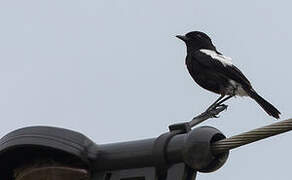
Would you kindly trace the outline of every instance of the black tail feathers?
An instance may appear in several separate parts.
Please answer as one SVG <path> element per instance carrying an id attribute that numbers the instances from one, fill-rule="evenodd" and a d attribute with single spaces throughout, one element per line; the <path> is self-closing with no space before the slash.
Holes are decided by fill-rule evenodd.
<path id="1" fill-rule="evenodd" d="M 271 116 L 272 116 L 277 119 L 281 118 L 279 116 L 281 113 L 271 104 L 263 98 L 252 89 L 247 89 L 249 90 L 246 90 L 249 96 L 255 100 L 265 111 L 266 112 Z"/>

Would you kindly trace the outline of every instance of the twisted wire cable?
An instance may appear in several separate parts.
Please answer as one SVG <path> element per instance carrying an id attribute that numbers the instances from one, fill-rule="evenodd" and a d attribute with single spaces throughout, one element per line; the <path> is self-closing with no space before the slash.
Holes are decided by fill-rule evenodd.
<path id="1" fill-rule="evenodd" d="M 241 146 L 247 144 L 266 138 L 286 132 L 292 130 L 292 119 L 288 119 L 259 128 L 237 135 L 218 141 L 212 144 L 211 147 L 214 154 L 218 154 L 227 151 Z"/>

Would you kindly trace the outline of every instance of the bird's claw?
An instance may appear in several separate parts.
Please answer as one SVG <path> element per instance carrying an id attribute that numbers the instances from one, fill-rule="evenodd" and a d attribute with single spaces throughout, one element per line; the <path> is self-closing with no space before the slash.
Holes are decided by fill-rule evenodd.
<path id="1" fill-rule="evenodd" d="M 219 113 L 215 111 L 217 110 L 221 111 L 220 112 L 224 110 L 227 110 L 228 105 L 222 104 L 218 104 L 212 108 L 207 110 L 207 113 L 212 114 L 210 115 L 214 118 L 220 118 L 220 116 L 216 114 L 218 114 Z"/>
<path id="2" fill-rule="evenodd" d="M 228 106 L 228 105 L 223 104 L 219 104 L 218 106 L 217 104 L 217 107 L 221 107 L 225 110 L 227 110 Z"/>
<path id="3" fill-rule="evenodd" d="M 215 118 L 219 118 L 221 116 L 217 115 L 214 114 L 212 117 Z"/>

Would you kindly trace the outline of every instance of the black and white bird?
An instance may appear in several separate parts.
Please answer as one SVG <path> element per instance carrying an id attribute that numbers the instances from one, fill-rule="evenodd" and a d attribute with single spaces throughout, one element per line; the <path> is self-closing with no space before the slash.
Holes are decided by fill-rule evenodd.
<path id="1" fill-rule="evenodd" d="M 248 96 L 255 100 L 269 115 L 275 118 L 279 119 L 280 112 L 271 104 L 259 95 L 253 88 L 250 82 L 238 68 L 231 62 L 231 58 L 223 55 L 219 52 L 213 44 L 209 36 L 202 32 L 196 31 L 187 33 L 186 35 L 181 35 L 175 36 L 185 42 L 187 48 L 186 65 L 189 72 L 192 77 L 196 83 L 205 89 L 210 91 L 221 95 L 213 104 L 213 105 L 219 102 L 221 103 L 226 100 L 234 96 Z"/>

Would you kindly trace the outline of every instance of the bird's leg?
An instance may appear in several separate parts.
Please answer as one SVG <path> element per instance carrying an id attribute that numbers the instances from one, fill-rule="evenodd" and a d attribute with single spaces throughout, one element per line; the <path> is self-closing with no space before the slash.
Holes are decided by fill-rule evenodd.
<path id="1" fill-rule="evenodd" d="M 220 105 L 224 102 L 233 97 L 234 97 L 234 95 L 230 95 L 228 96 L 217 103 L 217 105 Z"/>
<path id="2" fill-rule="evenodd" d="M 209 107 L 208 108 L 206 111 L 209 111 L 217 107 L 222 106 L 228 106 L 223 104 L 222 103 L 224 102 L 233 97 L 234 97 L 234 95 L 230 95 L 226 97 L 223 99 L 221 99 L 225 96 L 223 95 L 222 95 Z"/>
<path id="3" fill-rule="evenodd" d="M 221 104 L 224 102 L 233 97 L 234 97 L 234 95 L 230 95 L 226 97 L 225 98 L 218 102 L 216 103 L 218 104 L 214 105 L 213 109 L 209 109 L 209 111 L 211 111 L 215 110 L 219 108 L 223 109 L 227 109 L 228 106 L 224 104 Z M 212 113 L 214 114 L 213 117 L 215 118 L 219 118 L 219 116 L 217 116 L 217 114 Z"/>
<path id="4" fill-rule="evenodd" d="M 206 111 L 208 111 L 212 109 L 217 106 L 219 101 L 225 97 L 225 95 L 221 95 L 217 100 L 208 107 Z"/>
<path id="5" fill-rule="evenodd" d="M 228 106 L 224 104 L 221 104 L 224 102 L 233 97 L 234 97 L 234 95 L 230 95 L 228 96 L 223 99 L 221 97 L 221 100 L 220 98 L 218 102 L 216 99 L 216 102 L 213 106 L 213 107 L 208 108 L 206 111 L 206 113 L 210 113 L 210 112 L 215 110 L 220 107 L 224 109 L 227 109 Z M 220 116 L 216 116 L 218 115 L 213 113 L 214 114 L 213 116 L 214 118 L 218 118 Z"/>
<path id="6" fill-rule="evenodd" d="M 189 122 L 189 126 L 192 127 L 210 118 L 218 118 L 218 116 L 217 115 L 224 110 L 226 110 L 227 106 L 228 105 L 221 104 L 224 102 L 234 96 L 235 95 L 230 95 L 226 97 L 224 96 L 226 95 L 222 95 L 210 106 L 209 106 L 207 110 L 199 115 L 195 117 Z"/>

